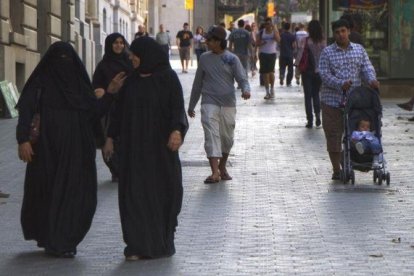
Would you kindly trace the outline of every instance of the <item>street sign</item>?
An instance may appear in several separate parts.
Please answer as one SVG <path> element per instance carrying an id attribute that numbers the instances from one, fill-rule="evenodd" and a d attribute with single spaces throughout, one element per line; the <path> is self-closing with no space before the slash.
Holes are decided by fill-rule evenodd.
<path id="1" fill-rule="evenodd" d="M 185 9 L 188 10 L 193 10 L 193 5 L 194 7 L 193 3 L 194 5 L 194 0 L 184 0 L 185 2 Z"/>
<path id="2" fill-rule="evenodd" d="M 8 81 L 4 81 L 0 82 L 0 89 L 5 103 L 5 107 L 8 114 L 11 118 L 17 117 L 18 116 L 18 112 L 15 107 L 18 99 L 16 91 L 12 91 L 14 90 L 14 85 L 10 85 Z"/>

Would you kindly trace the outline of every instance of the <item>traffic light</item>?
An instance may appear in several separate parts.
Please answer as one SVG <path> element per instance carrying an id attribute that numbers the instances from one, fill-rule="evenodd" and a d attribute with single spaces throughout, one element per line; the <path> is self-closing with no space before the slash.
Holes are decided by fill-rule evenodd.
<path id="1" fill-rule="evenodd" d="M 267 5 L 267 17 L 271 17 L 275 16 L 275 6 L 273 2 L 268 2 Z"/>

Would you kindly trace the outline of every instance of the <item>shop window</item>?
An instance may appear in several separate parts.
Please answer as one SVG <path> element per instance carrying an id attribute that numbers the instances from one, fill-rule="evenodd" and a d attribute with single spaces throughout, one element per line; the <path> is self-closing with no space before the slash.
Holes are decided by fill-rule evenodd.
<path id="1" fill-rule="evenodd" d="M 414 72 L 413 68 L 414 60 L 414 1 L 406 0 L 402 0 L 400 1 L 392 1 L 391 14 L 391 28 L 390 37 L 391 35 L 390 44 L 391 48 L 390 65 L 391 76 L 395 78 L 414 78 Z"/>
<path id="2" fill-rule="evenodd" d="M 23 6 L 22 1 L 14 1 L 13 4 L 10 4 L 10 20 L 12 28 L 12 31 L 18 33 L 22 34 L 23 32 L 22 26 L 21 26 L 23 18 Z"/>
<path id="3" fill-rule="evenodd" d="M 16 63 L 16 82 L 15 82 L 18 90 L 21 94 L 21 92 L 24 86 L 25 82 L 25 64 L 23 63 Z"/>
<path id="4" fill-rule="evenodd" d="M 362 36 L 362 42 L 375 69 L 378 77 L 388 77 L 390 74 L 389 51 L 388 25 L 389 5 L 388 0 L 362 1 L 363 0 L 341 1 L 330 0 L 329 23 L 337 20 L 344 15 L 348 15 L 352 18 L 354 27 L 353 31 L 360 33 Z M 332 31 L 329 25 L 329 37 L 332 37 Z"/>
<path id="5" fill-rule="evenodd" d="M 107 30 L 107 13 L 105 7 L 103 10 L 103 30 L 106 34 Z"/>

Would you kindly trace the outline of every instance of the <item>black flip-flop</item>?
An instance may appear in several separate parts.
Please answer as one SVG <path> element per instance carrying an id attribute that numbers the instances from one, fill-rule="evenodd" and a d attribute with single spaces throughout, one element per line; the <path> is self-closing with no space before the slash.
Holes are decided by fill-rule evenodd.
<path id="1" fill-rule="evenodd" d="M 210 176 L 208 177 L 204 180 L 205 185 L 206 184 L 212 184 L 217 183 L 221 180 L 219 179 L 215 179 Z"/>

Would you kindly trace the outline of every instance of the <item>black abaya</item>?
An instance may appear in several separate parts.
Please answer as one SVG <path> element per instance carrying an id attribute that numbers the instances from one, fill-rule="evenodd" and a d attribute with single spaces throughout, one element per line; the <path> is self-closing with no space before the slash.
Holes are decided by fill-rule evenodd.
<path id="1" fill-rule="evenodd" d="M 177 217 L 181 209 L 182 198 L 183 194 L 181 168 L 178 152 L 172 152 L 167 146 L 168 140 L 172 131 L 179 130 L 184 138 L 188 125 L 184 107 L 182 88 L 175 72 L 169 67 L 168 62 L 158 63 L 156 58 L 149 58 L 152 62 L 156 62 L 157 67 L 150 66 L 153 74 L 143 78 L 136 72 L 128 78 L 121 91 L 116 114 L 111 123 L 108 134 L 109 138 L 120 135 L 120 160 L 119 201 L 121 220 L 124 240 L 127 245 L 125 252 L 126 256 L 136 255 L 154 258 L 158 257 L 169 256 L 175 253 L 174 240 L 174 234 L 177 223 Z M 152 38 L 139 38 L 131 44 L 131 51 L 137 50 L 133 46 L 139 41 L 148 47 L 145 43 Z"/>
<path id="2" fill-rule="evenodd" d="M 129 59 L 126 49 L 128 44 L 123 36 L 119 33 L 112 33 L 105 38 L 105 53 L 102 60 L 98 64 L 93 75 L 92 84 L 94 89 L 101 88 L 106 91 L 110 82 L 118 73 L 123 72 L 129 75 L 132 70 L 132 65 Z M 115 138 L 114 143 L 114 152 L 110 159 L 102 158 L 110 170 L 113 180 L 117 179 L 119 174 L 119 157 L 118 155 L 119 139 Z M 117 55 L 113 50 L 113 44 L 120 37 L 124 43 L 124 51 Z M 110 118 L 109 113 L 113 112 L 114 106 L 112 105 L 101 121 L 106 136 L 106 134 Z M 104 143 L 103 141 L 96 146 L 102 147 Z M 117 100 L 116 94 L 113 100 Z"/>
<path id="3" fill-rule="evenodd" d="M 96 155 L 94 126 L 99 118 L 102 106 L 110 104 L 111 100 L 109 94 L 99 102 L 95 98 L 89 79 L 83 66 L 72 47 L 68 43 L 58 42 L 51 46 L 27 82 L 23 90 L 18 104 L 19 118 L 17 129 L 17 139 L 19 144 L 28 142 L 30 123 L 38 101 L 41 119 L 40 136 L 38 143 L 33 146 L 35 154 L 32 161 L 27 164 L 24 189 L 24 195 L 21 216 L 21 221 L 24 237 L 28 240 L 36 240 L 39 247 L 44 247 L 47 252 L 57 255 L 61 255 L 68 252 L 76 253 L 76 247 L 83 239 L 90 227 L 96 206 L 97 178 L 95 160 Z M 41 90 L 39 102 L 37 94 Z"/>

